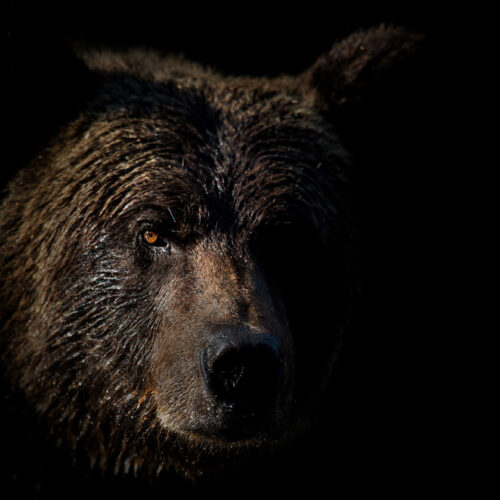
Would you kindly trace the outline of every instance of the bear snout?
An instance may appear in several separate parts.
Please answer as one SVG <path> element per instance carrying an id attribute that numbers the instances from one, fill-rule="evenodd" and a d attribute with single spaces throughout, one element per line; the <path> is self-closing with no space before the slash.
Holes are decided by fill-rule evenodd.
<path id="1" fill-rule="evenodd" d="M 210 401 L 213 411 L 193 429 L 197 433 L 224 441 L 234 441 L 250 439 L 258 436 L 279 434 L 288 413 L 291 385 L 289 380 L 290 370 L 287 359 L 286 348 L 278 335 L 266 332 L 256 332 L 242 326 L 222 330 L 211 335 L 201 350 L 199 359 L 203 390 L 202 400 Z"/>
<path id="2" fill-rule="evenodd" d="M 284 369 L 283 348 L 282 343 L 278 336 L 268 333 L 250 333 L 242 329 L 224 330 L 210 340 L 201 354 L 201 370 L 206 390 L 211 397 L 224 404 L 240 412 L 261 412 L 274 406 L 283 384 Z"/>

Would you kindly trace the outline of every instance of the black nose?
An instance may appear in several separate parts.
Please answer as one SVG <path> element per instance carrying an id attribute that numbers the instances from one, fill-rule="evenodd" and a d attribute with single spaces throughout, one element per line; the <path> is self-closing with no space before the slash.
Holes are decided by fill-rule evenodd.
<path id="1" fill-rule="evenodd" d="M 201 358 L 202 371 L 206 388 L 216 399 L 230 405 L 235 405 L 248 410 L 258 410 L 266 407 L 276 400 L 283 372 L 282 345 L 278 337 L 267 333 L 252 333 L 238 329 L 221 332 L 209 342 Z"/>

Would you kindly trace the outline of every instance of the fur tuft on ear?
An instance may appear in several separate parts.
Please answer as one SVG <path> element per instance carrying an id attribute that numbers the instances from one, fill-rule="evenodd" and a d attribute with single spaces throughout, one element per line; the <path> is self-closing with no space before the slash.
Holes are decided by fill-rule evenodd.
<path id="1" fill-rule="evenodd" d="M 388 27 L 381 25 L 374 28 L 354 33 L 343 40 L 335 44 L 329 52 L 321 56 L 310 69 L 303 74 L 307 85 L 315 91 L 317 104 L 326 112 L 343 107 L 347 104 L 358 102 L 377 93 L 377 89 L 384 85 L 393 73 L 402 67 L 405 60 L 415 53 L 422 44 L 424 39 L 423 35 L 411 33 L 400 27 Z"/>

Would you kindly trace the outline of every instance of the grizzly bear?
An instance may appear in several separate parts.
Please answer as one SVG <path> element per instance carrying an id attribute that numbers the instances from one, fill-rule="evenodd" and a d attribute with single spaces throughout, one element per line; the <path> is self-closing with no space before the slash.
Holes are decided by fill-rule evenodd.
<path id="1" fill-rule="evenodd" d="M 42 143 L 7 185 L 0 205 L 1 333 L 1 362 L 9 410 L 24 416 L 49 439 L 43 446 L 59 445 L 59 455 L 81 467 L 119 474 L 155 477 L 170 471 L 195 479 L 259 460 L 307 435 L 328 408 L 339 347 L 353 319 L 359 282 L 356 173 L 337 124 L 415 50 L 420 38 L 399 28 L 380 27 L 355 33 L 339 43 L 299 75 L 272 78 L 228 76 L 175 57 L 142 50 L 122 51 L 77 49 L 70 69 L 73 73 L 60 97 L 73 105 L 52 136 Z"/>

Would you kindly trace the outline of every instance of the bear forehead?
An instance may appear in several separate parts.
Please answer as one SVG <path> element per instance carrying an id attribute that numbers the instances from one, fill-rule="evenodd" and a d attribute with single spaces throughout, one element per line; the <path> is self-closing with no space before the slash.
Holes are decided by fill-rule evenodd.
<path id="1" fill-rule="evenodd" d="M 136 205 L 154 204 L 166 206 L 178 216 L 189 206 L 230 206 L 237 218 L 255 219 L 265 217 L 264 211 L 278 213 L 300 203 L 309 210 L 318 203 L 318 193 L 336 176 L 335 168 L 346 163 L 346 154 L 330 130 L 326 130 L 321 118 L 305 100 L 290 92 L 279 79 L 262 85 L 254 78 L 222 78 L 209 73 L 201 73 L 195 78 L 190 75 L 163 75 L 162 79 L 126 72 L 107 72 L 103 77 L 98 95 L 84 114 L 69 129 L 63 152 L 57 155 L 64 181 L 68 183 L 68 164 L 73 178 L 73 192 L 86 199 L 90 188 L 100 201 L 101 214 L 116 215 Z M 72 191 L 71 183 L 63 189 Z M 79 206 L 86 207 L 83 198 Z"/>

